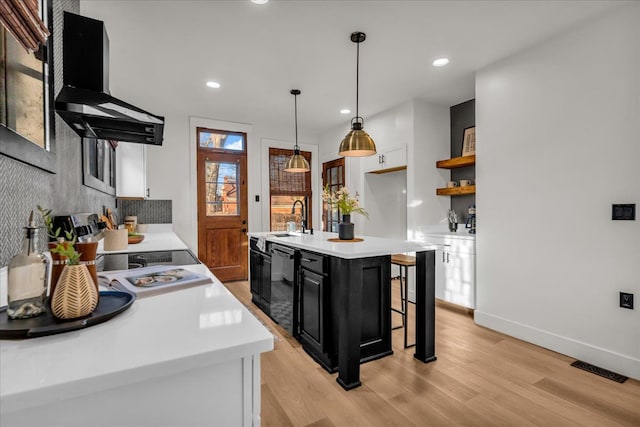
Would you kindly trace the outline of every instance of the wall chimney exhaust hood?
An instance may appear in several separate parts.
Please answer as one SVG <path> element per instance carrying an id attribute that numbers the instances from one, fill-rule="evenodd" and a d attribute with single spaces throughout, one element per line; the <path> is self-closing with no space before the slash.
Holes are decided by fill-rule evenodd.
<path id="1" fill-rule="evenodd" d="M 154 115 L 111 96 L 109 90 L 109 42 L 105 27 L 103 22 L 71 13 L 64 12 L 63 44 L 63 87 L 57 96 L 55 102 L 55 110 L 61 117 L 76 133 L 82 137 L 158 145 L 162 145 L 164 122 L 164 117 Z"/>

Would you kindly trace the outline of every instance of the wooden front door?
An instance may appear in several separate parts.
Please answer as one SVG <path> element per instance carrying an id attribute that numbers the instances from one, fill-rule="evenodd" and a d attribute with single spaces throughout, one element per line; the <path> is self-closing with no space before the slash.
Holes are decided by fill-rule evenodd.
<path id="1" fill-rule="evenodd" d="M 234 133 L 216 130 L 198 128 L 197 178 L 198 204 L 198 256 L 221 281 L 247 280 L 248 262 L 247 221 L 248 217 L 247 184 L 246 134 Z M 242 150 L 239 149 L 238 139 L 242 140 Z M 226 139 L 234 142 L 225 144 Z"/>
<path id="2" fill-rule="evenodd" d="M 334 193 L 344 186 L 345 181 L 344 158 L 340 158 L 332 161 L 323 163 L 323 171 L 322 175 L 323 181 L 323 188 L 328 187 L 331 192 Z M 328 204 L 323 201 L 323 231 L 338 232 L 339 216 L 339 211 L 337 206 Z"/>

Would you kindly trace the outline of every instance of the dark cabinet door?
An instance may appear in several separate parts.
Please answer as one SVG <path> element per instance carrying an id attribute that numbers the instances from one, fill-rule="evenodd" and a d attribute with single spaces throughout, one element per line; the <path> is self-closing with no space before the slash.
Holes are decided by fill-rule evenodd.
<path id="1" fill-rule="evenodd" d="M 300 309 L 301 317 L 301 323 L 300 327 L 302 335 L 321 351 L 324 351 L 324 343 L 325 345 L 324 332 L 325 326 L 323 323 L 324 318 L 323 313 L 324 309 L 323 298 L 325 277 L 302 268 L 301 273 L 301 305 Z"/>
<path id="2" fill-rule="evenodd" d="M 269 256 L 261 255 L 262 259 L 261 278 L 261 297 L 266 308 L 270 310 L 271 300 L 271 257 Z"/>
<path id="3" fill-rule="evenodd" d="M 261 255 L 254 251 L 250 251 L 250 289 L 253 297 L 259 296 L 260 294 L 261 270 Z"/>

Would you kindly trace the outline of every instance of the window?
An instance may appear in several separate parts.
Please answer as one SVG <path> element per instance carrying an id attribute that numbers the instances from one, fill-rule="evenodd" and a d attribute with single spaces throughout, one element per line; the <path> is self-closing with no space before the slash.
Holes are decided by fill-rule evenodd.
<path id="1" fill-rule="evenodd" d="M 50 37 L 36 53 L 27 53 L 24 44 L 33 48 L 35 40 L 25 40 L 21 46 L 16 38 L 2 26 L 0 26 L 0 153 L 55 174 L 56 169 L 53 94 L 53 44 Z M 45 35 L 45 27 L 52 22 L 53 9 L 50 1 L 42 0 L 38 2 L 32 0 L 27 3 L 21 2 L 2 2 L 3 6 L 10 10 L 17 5 L 22 6 L 28 5 L 28 9 L 18 8 L 22 12 L 28 12 L 34 19 L 16 20 L 12 24 L 36 24 Z M 39 12 L 44 22 L 43 26 L 35 20 L 35 13 Z M 23 15 L 16 13 L 14 17 Z"/>
<path id="2" fill-rule="evenodd" d="M 283 231 L 287 228 L 286 223 L 292 221 L 296 223 L 296 229 L 300 229 L 302 217 L 300 205 L 297 203 L 294 214 L 292 211 L 293 203 L 297 200 L 304 201 L 306 196 L 307 206 L 306 205 L 308 219 L 307 228 L 312 228 L 311 217 L 312 205 L 311 172 L 299 173 L 292 173 L 283 171 L 286 162 L 293 154 L 293 150 L 269 148 L 269 157 L 270 197 L 270 214 L 271 222 L 270 227 L 271 231 Z M 311 152 L 301 151 L 300 152 L 311 165 Z"/>
<path id="3" fill-rule="evenodd" d="M 233 132 L 215 130 L 202 128 L 197 128 L 199 148 L 220 149 L 225 151 L 238 152 L 245 152 L 245 135 L 240 133 L 231 133 Z"/>
<path id="4" fill-rule="evenodd" d="M 83 184 L 97 190 L 111 195 L 115 195 L 116 179 L 116 152 L 117 142 L 100 139 L 82 138 L 83 152 Z"/>

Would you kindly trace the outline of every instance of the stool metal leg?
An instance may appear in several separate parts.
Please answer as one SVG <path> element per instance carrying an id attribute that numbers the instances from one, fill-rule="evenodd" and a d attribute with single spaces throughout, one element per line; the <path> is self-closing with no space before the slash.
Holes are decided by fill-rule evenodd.
<path id="1" fill-rule="evenodd" d="M 390 328 L 393 330 L 401 328 L 405 328 L 406 331 L 406 314 L 404 302 L 403 298 L 402 273 L 402 268 L 400 265 L 400 284 L 401 306 L 401 310 L 391 307 L 391 310 L 400 314 L 401 314 L 402 318 L 402 325 L 397 326 Z"/>

